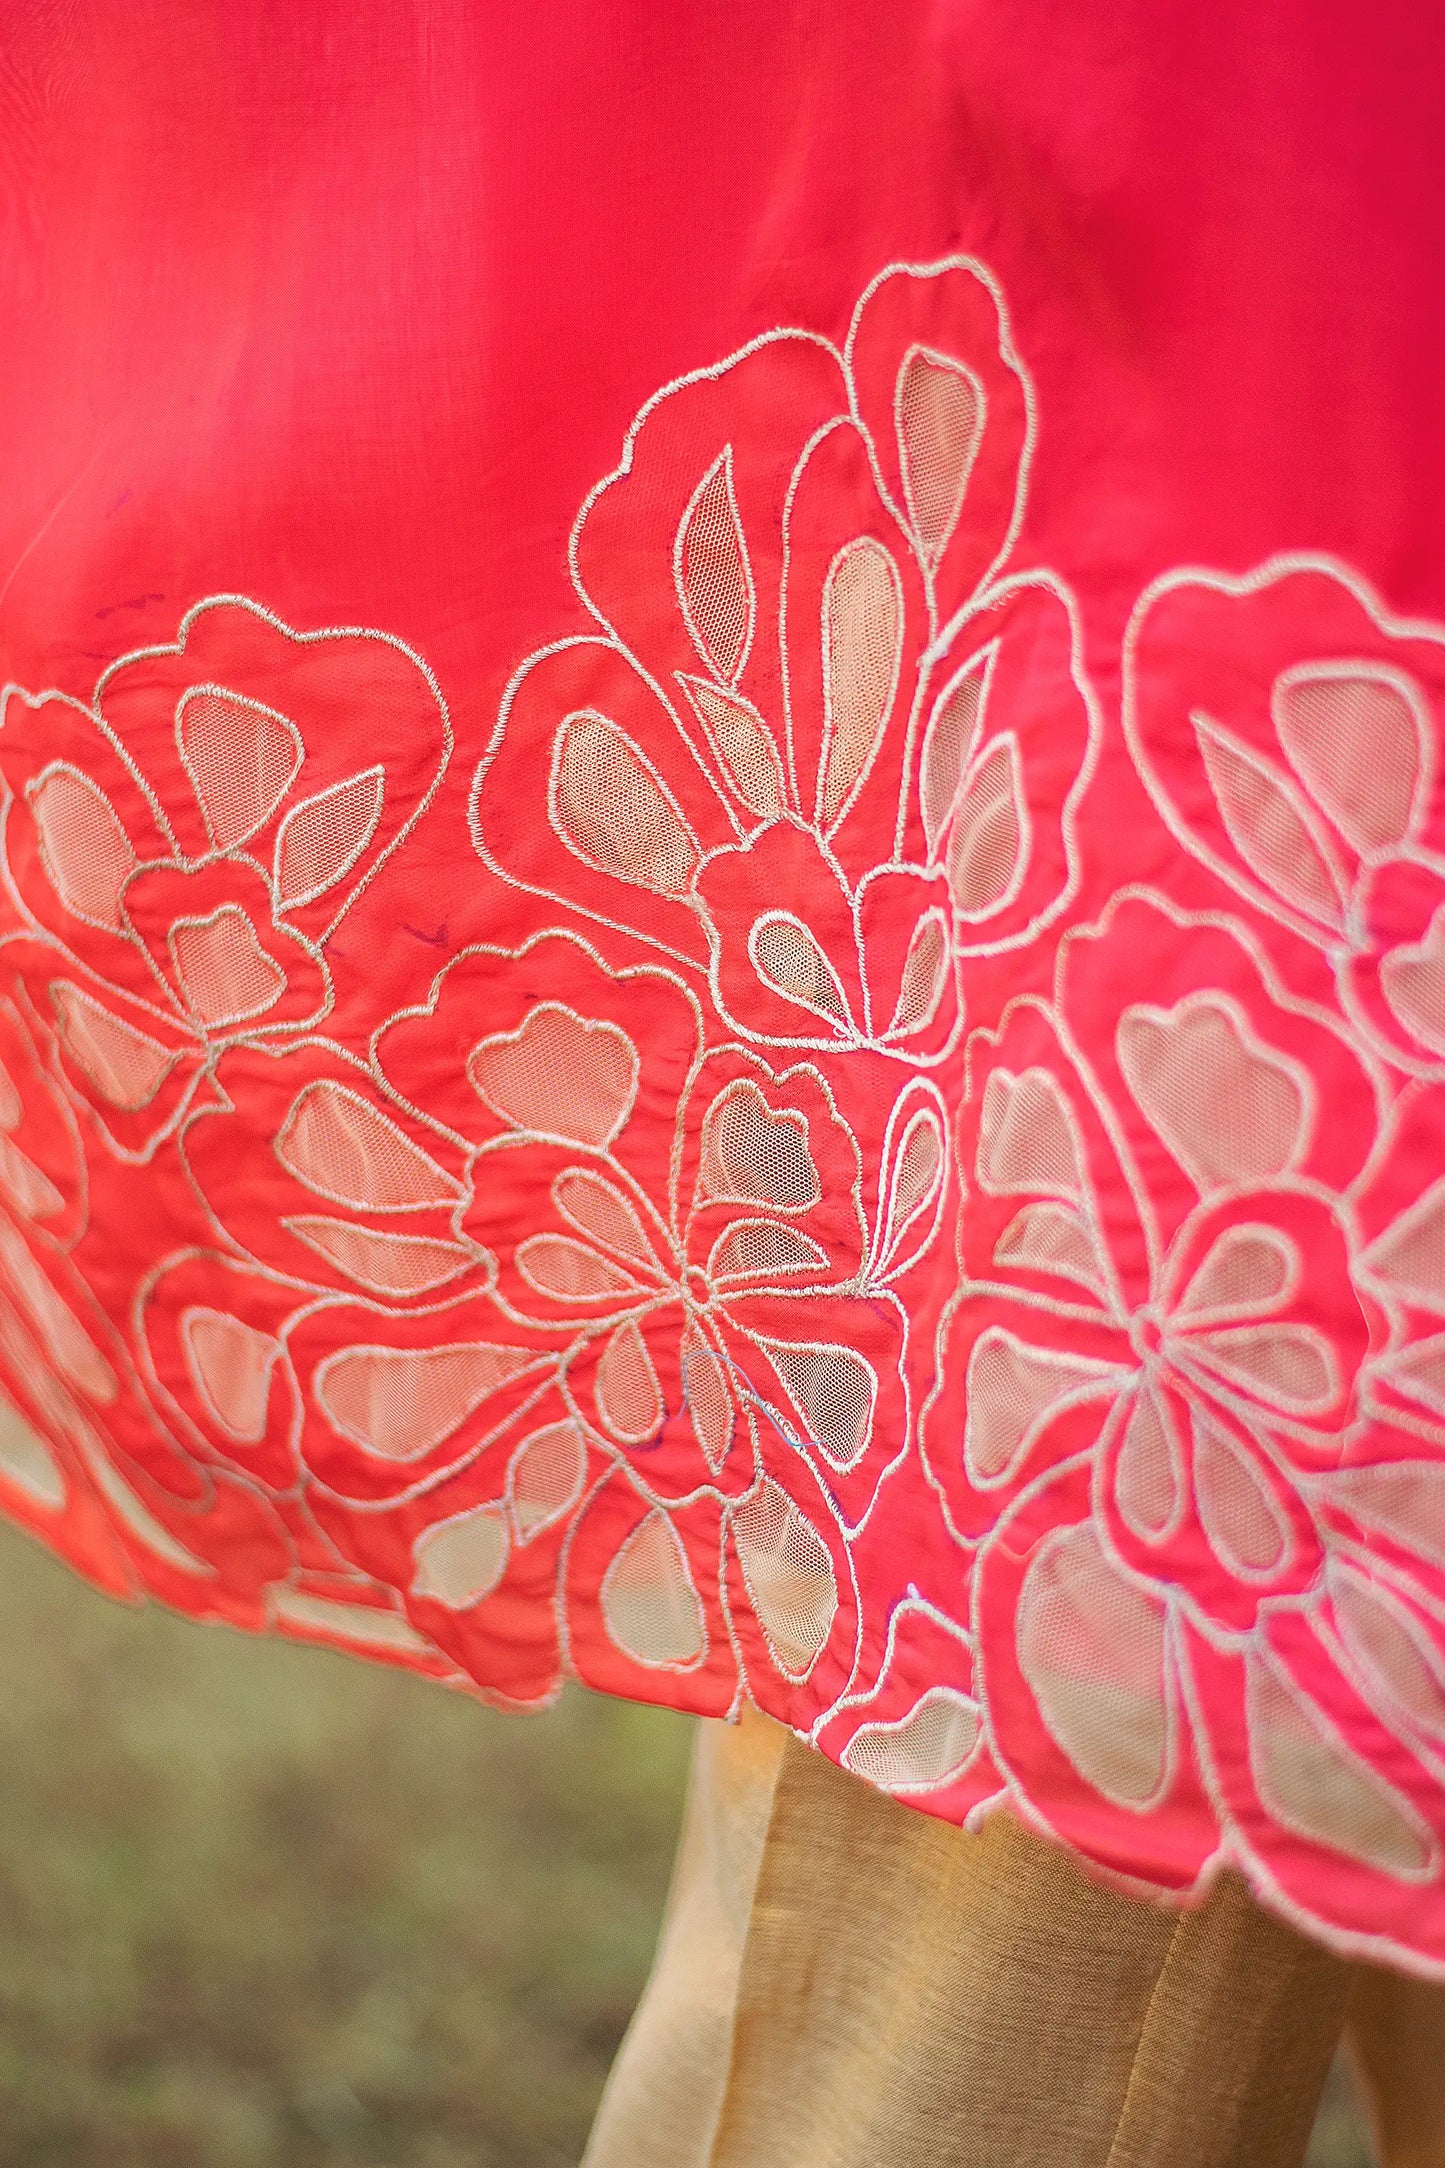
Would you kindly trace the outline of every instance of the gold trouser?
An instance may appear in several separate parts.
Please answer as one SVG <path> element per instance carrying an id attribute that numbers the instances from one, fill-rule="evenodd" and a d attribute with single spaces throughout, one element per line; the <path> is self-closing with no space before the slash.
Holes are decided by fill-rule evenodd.
<path id="1" fill-rule="evenodd" d="M 752 1712 L 739 1725 L 701 1724 L 682 1842 L 653 1974 L 610 2080 L 582 2168 L 1106 2168 L 1298 2168 L 1359 1972 L 1258 1908 L 1237 1876 L 1222 1876 L 1203 1904 L 1182 1914 L 1097 1887 L 1060 1851 L 999 1814 L 972 1837 L 876 1794 Z M 1357 2056 L 1374 2088 L 1389 2168 L 1445 2168 L 1445 2032 L 1440 1992 L 1371 1972 L 1360 1975 Z"/>

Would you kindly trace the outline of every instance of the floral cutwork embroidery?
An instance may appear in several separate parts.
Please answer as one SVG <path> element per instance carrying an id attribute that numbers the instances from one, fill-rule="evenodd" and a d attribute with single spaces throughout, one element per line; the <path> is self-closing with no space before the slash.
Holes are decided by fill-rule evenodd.
<path id="1" fill-rule="evenodd" d="M 958 1821 L 1009 1798 L 1105 1869 L 1185 1890 L 1230 1857 L 1290 1915 L 1352 1947 L 1445 1967 L 1445 979 L 1445 836 L 1438 799 L 1445 632 L 1399 620 L 1333 560 L 1281 557 L 1243 579 L 1184 569 L 1146 589 L 1124 639 L 1122 722 L 1107 725 L 1087 677 L 1074 587 L 1025 547 L 1036 403 L 993 278 L 958 258 L 880 273 L 841 343 L 779 330 L 656 394 L 577 518 L 569 567 L 585 626 L 515 668 L 473 774 L 451 775 L 447 705 L 421 659 L 384 634 L 292 631 L 254 604 L 221 596 L 103 676 L 93 704 L 11 688 L 4 697 L 0 1029 L 0 1368 L 27 1426 L 0 1433 L 0 1496 L 97 1581 L 457 1679 L 517 1708 L 545 1703 L 564 1677 L 717 1715 L 747 1694 L 861 1777 Z"/>

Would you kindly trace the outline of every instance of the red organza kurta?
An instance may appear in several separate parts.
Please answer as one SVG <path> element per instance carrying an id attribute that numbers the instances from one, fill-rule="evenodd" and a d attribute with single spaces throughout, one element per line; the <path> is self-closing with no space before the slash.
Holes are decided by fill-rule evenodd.
<path id="1" fill-rule="evenodd" d="M 0 32 L 0 635 L 4 659 L 0 1091 L 0 1370 L 26 1425 L 0 1434 L 2 1504 L 104 1586 L 386 1657 L 527 1707 L 564 1679 L 718 1715 L 748 1696 L 861 1776 L 953 1820 L 1005 1801 L 1114 1874 L 1187 1893 L 1223 1858 L 1316 1934 L 1445 1972 L 1445 293 L 1444 28 L 1418 0 L 1360 12 L 1310 1 L 696 6 L 20 0 Z"/>

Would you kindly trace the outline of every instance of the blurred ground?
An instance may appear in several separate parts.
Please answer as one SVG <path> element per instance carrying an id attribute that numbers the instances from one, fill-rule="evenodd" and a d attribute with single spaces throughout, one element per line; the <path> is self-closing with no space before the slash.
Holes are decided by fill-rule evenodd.
<path id="1" fill-rule="evenodd" d="M 0 2168 L 573 2168 L 607 2065 L 645 1975 L 668 1869 L 690 1735 L 684 1719 L 574 1695 L 543 1719 L 506 1718 L 403 1675 L 315 1650 L 247 1640 L 99 1598 L 13 1530 L 0 1527 Z M 1368 2168 L 1342 2084 L 1322 2111 L 1310 2168 Z"/>

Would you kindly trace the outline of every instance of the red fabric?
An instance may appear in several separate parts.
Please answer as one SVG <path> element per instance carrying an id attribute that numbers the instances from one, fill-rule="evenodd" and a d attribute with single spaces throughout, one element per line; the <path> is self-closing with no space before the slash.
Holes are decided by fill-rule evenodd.
<path id="1" fill-rule="evenodd" d="M 1445 175 L 1434 115 L 1445 41 L 1435 10 L 1043 5 L 616 7 L 31 5 L 8 26 L 0 82 L 4 923 L 0 978 L 0 1367 L 34 1434 L 0 1446 L 3 1505 L 106 1587 L 369 1651 L 531 1706 L 570 1672 L 601 1688 L 721 1714 L 746 1693 L 862 1775 L 953 1819 L 1010 1800 L 1110 1872 L 1186 1892 L 1225 1857 L 1314 1932 L 1430 1970 L 1445 1960 L 1445 811 L 1445 430 Z"/>

